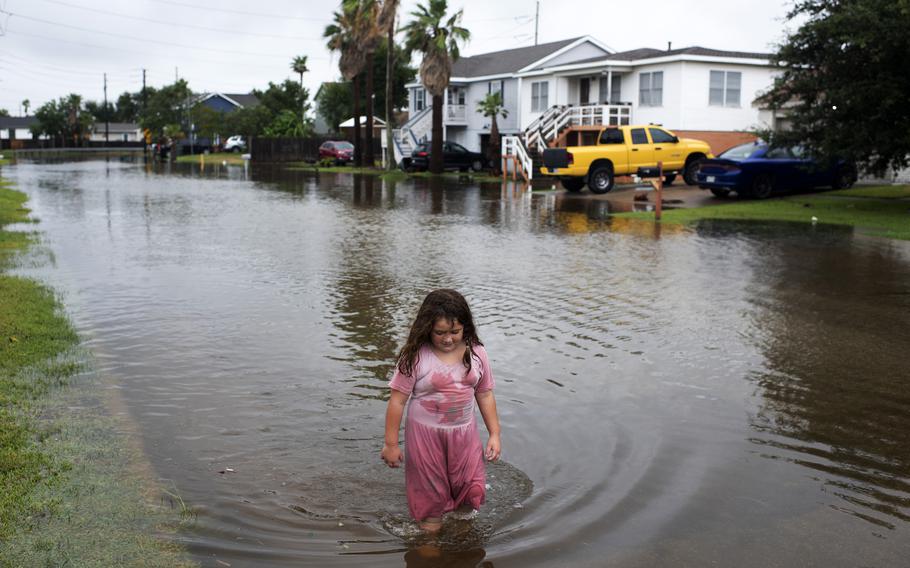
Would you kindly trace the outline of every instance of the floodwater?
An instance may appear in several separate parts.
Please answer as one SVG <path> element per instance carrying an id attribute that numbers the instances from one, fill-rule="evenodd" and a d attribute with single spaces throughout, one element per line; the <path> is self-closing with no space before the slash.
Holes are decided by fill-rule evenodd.
<path id="1" fill-rule="evenodd" d="M 866 237 L 847 229 L 808 225 L 711 223 L 688 229 L 608 219 L 611 203 L 558 192 L 520 193 L 507 186 L 421 180 L 386 183 L 378 178 L 241 167 L 153 166 L 125 159 L 19 164 L 2 172 L 28 194 L 52 262 L 23 270 L 58 289 L 109 386 L 126 410 L 154 472 L 197 516 L 177 537 L 204 566 L 583 566 L 640 567 L 671 566 L 907 566 L 910 540 L 910 243 Z M 388 379 L 400 343 L 424 293 L 436 287 L 456 287 L 468 297 L 492 362 L 503 429 L 504 463 L 490 467 L 489 501 L 475 522 L 452 522 L 435 548 L 413 537 L 405 508 L 402 470 L 388 470 L 379 459 Z"/>

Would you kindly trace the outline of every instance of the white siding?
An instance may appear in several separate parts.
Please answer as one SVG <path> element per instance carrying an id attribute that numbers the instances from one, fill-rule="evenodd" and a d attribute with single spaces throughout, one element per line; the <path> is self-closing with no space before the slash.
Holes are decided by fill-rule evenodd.
<path id="1" fill-rule="evenodd" d="M 545 63 L 546 67 L 550 67 L 566 63 L 594 58 L 602 56 L 606 57 L 610 53 L 590 43 L 586 42 L 550 60 Z"/>
<path id="2" fill-rule="evenodd" d="M 688 130 L 710 130 L 727 131 L 746 130 L 761 125 L 766 119 L 751 102 L 773 84 L 774 70 L 763 67 L 722 63 L 683 62 L 674 65 L 681 67 L 682 89 L 677 95 L 678 99 L 679 122 L 677 128 Z M 735 107 L 709 105 L 710 74 L 711 70 L 740 72 L 742 76 L 740 100 L 739 106 Z"/>

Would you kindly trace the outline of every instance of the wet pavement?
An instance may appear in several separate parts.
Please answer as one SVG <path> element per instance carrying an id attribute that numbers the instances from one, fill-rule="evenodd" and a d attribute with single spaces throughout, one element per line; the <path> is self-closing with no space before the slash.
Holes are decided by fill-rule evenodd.
<path id="1" fill-rule="evenodd" d="M 419 179 L 395 183 L 349 174 L 322 175 L 269 168 L 155 166 L 123 160 L 18 164 L 3 171 L 29 198 L 52 263 L 21 269 L 57 288 L 159 477 L 196 512 L 196 522 L 177 537 L 204 566 L 660 566 L 902 566 L 910 549 L 910 399 L 905 347 L 910 344 L 910 243 L 865 237 L 841 227 L 718 222 L 682 227 L 610 218 L 611 212 L 636 206 L 621 190 L 610 198 L 557 191 L 521 192 L 519 186 Z M 475 522 L 450 525 L 435 549 L 414 536 L 405 510 L 402 471 L 391 471 L 379 461 L 388 377 L 412 316 L 426 291 L 441 286 L 458 288 L 469 298 L 498 381 L 496 390 L 503 427 L 504 463 L 490 468 L 490 501 Z"/>

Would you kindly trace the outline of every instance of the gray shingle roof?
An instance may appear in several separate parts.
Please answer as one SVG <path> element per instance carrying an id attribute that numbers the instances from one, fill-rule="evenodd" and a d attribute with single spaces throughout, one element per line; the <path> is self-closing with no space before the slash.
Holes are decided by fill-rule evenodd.
<path id="1" fill-rule="evenodd" d="M 633 61 L 661 57 L 679 55 L 691 55 L 751 59 L 770 59 L 771 54 L 765 53 L 744 52 L 719 50 L 695 46 L 670 50 L 664 50 L 649 48 L 642 48 L 613 54 L 601 57 L 589 58 L 572 62 L 574 64 L 580 64 L 604 61 Z"/>
<path id="2" fill-rule="evenodd" d="M 27 117 L 0 117 L 0 129 L 23 129 L 27 128 L 38 123 L 37 118 L 33 116 Z"/>
<path id="3" fill-rule="evenodd" d="M 550 55 L 581 38 L 570 39 L 527 47 L 507 50 L 461 58 L 454 62 L 452 72 L 453 78 L 486 76 L 513 73 L 541 59 Z"/>
<path id="4" fill-rule="evenodd" d="M 247 108 L 254 107 L 258 105 L 260 101 L 255 95 L 249 94 L 231 94 L 225 93 L 224 96 L 228 97 L 242 106 L 242 107 Z"/>

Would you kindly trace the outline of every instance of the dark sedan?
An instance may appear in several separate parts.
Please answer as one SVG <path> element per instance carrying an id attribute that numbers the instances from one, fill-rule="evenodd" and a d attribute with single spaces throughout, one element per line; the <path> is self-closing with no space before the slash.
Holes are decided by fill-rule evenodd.
<path id="1" fill-rule="evenodd" d="M 856 180 L 856 169 L 842 160 L 821 164 L 806 156 L 801 147 L 774 147 L 762 142 L 754 142 L 734 147 L 720 154 L 717 158 L 702 160 L 697 173 L 697 185 L 703 189 L 709 189 L 715 196 L 724 197 L 735 191 L 738 196 L 764 199 L 777 192 L 806 189 L 823 186 L 829 186 L 835 189 L 850 187 Z"/>
<path id="2" fill-rule="evenodd" d="M 443 146 L 443 169 L 456 169 L 460 171 L 467 171 L 471 169 L 475 171 L 480 171 L 487 167 L 487 161 L 481 153 L 473 152 L 454 142 L 444 141 Z M 423 142 L 414 147 L 411 158 L 410 168 L 417 171 L 426 171 L 429 167 L 431 142 Z"/>
<path id="3" fill-rule="evenodd" d="M 354 146 L 350 142 L 344 141 L 325 141 L 319 148 L 319 159 L 333 159 L 339 166 L 350 162 L 353 158 Z"/>

